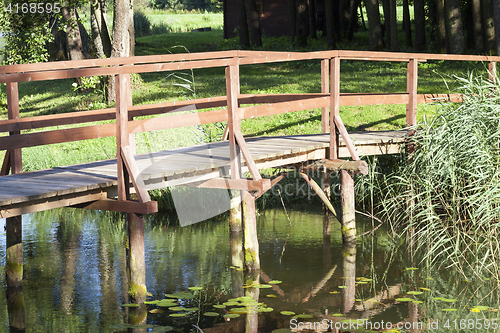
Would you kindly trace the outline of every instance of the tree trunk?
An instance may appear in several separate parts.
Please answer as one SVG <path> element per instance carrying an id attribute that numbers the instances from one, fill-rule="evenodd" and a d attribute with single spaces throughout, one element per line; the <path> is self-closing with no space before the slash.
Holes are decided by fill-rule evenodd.
<path id="1" fill-rule="evenodd" d="M 307 46 L 307 40 L 308 30 L 307 26 L 308 20 L 307 5 L 306 0 L 297 0 L 296 3 L 298 23 L 297 38 L 298 46 L 303 47 Z"/>
<path id="2" fill-rule="evenodd" d="M 391 29 L 390 24 L 391 26 L 390 17 L 390 0 L 382 0 L 383 14 L 384 14 L 383 35 L 385 35 L 385 39 L 386 43 L 385 44 L 388 49 L 390 49 L 391 41 L 391 35 L 390 33 Z"/>
<path id="3" fill-rule="evenodd" d="M 295 0 L 288 0 L 289 13 L 290 27 L 290 34 L 292 42 L 293 43 L 295 39 L 296 35 L 297 27 L 297 15 L 295 3 Z"/>
<path id="4" fill-rule="evenodd" d="M 440 53 L 445 53 L 449 51 L 449 46 L 447 36 L 448 32 L 447 31 L 447 26 L 445 17 L 445 11 L 444 0 L 436 0 L 436 10 L 437 32 L 437 51 Z"/>
<path id="5" fill-rule="evenodd" d="M 340 16 L 341 20 L 340 20 L 342 36 L 346 36 L 350 20 L 350 14 L 351 0 L 340 0 Z"/>
<path id="6" fill-rule="evenodd" d="M 250 45 L 249 34 L 247 20 L 246 9 L 245 4 L 245 0 L 238 0 L 236 1 L 237 11 L 237 23 L 239 39 L 239 44 L 244 48 L 248 48 Z"/>
<path id="7" fill-rule="evenodd" d="M 70 7 L 64 6 L 61 11 L 64 22 L 67 26 L 66 33 L 67 57 L 70 60 L 80 60 L 85 59 L 80 31 L 79 32 L 75 11 Z"/>
<path id="8" fill-rule="evenodd" d="M 389 17 L 390 25 L 390 32 L 389 30 L 387 34 L 391 36 L 390 41 L 391 41 L 390 46 L 390 50 L 394 52 L 395 52 L 399 51 L 398 38 L 397 22 L 396 11 L 396 0 L 390 0 L 390 19 Z"/>
<path id="9" fill-rule="evenodd" d="M 445 6 L 447 17 L 447 22 L 449 34 L 448 40 L 450 47 L 450 52 L 456 54 L 462 54 L 465 49 L 465 41 L 464 36 L 462 19 L 460 9 L 460 0 L 445 0 Z"/>
<path id="10" fill-rule="evenodd" d="M 488 55 L 495 45 L 495 32 L 493 14 L 493 5 L 492 0 L 481 0 L 481 4 L 483 23 L 484 37 L 485 51 Z"/>
<path id="11" fill-rule="evenodd" d="M 347 31 L 347 36 L 346 36 L 349 41 L 353 41 L 353 35 L 357 27 L 358 20 L 357 9 L 359 6 L 360 0 L 351 0 L 350 5 L 350 16 L 349 25 Z"/>
<path id="12" fill-rule="evenodd" d="M 316 0 L 308 0 L 308 4 L 309 22 L 309 36 L 312 38 L 317 39 L 317 35 L 316 16 Z"/>
<path id="13" fill-rule="evenodd" d="M 365 0 L 366 9 L 369 25 L 369 46 L 370 50 L 381 50 L 384 46 L 382 36 L 382 29 L 380 21 L 379 5 L 378 0 Z"/>
<path id="14" fill-rule="evenodd" d="M 405 43 L 407 47 L 412 47 L 412 39 L 411 22 L 410 18 L 409 1 L 407 0 L 403 0 L 403 26 L 405 33 Z"/>
<path id="15" fill-rule="evenodd" d="M 482 26 L 481 11 L 481 0 L 472 0 L 472 20 L 473 24 L 474 42 L 475 51 L 480 54 L 484 52 L 484 43 Z"/>
<path id="16" fill-rule="evenodd" d="M 84 26 L 80 22 L 78 13 L 75 7 L 75 14 L 78 24 L 78 31 L 79 29 L 82 45 L 82 51 L 85 58 L 88 59 L 93 58 L 90 43 L 90 38 Z"/>
<path id="17" fill-rule="evenodd" d="M 415 47 L 419 50 L 426 50 L 425 22 L 425 17 L 424 0 L 415 0 L 414 3 L 415 30 Z"/>
<path id="18" fill-rule="evenodd" d="M 133 55 L 134 48 L 133 19 L 133 6 L 131 0 L 115 0 L 114 3 L 113 30 L 113 40 L 112 44 L 111 57 L 127 57 Z M 113 76 L 111 76 L 108 83 L 108 90 L 107 94 L 109 103 L 115 99 L 115 81 Z"/>
<path id="19" fill-rule="evenodd" d="M 107 21 L 105 10 L 105 1 L 101 0 L 94 0 L 91 5 L 91 26 L 92 38 L 97 58 L 105 58 L 111 56 L 111 39 L 110 39 Z"/>
<path id="20" fill-rule="evenodd" d="M 255 0 L 247 0 L 248 9 L 248 15 L 250 23 L 250 32 L 251 42 L 253 46 L 262 46 L 261 32 L 260 27 L 260 21 L 259 14 L 258 14 Z"/>
<path id="21" fill-rule="evenodd" d="M 494 25 L 495 29 L 495 45 L 496 55 L 500 55 L 500 0 L 492 0 L 493 8 Z"/>
<path id="22" fill-rule="evenodd" d="M 334 23 L 333 10 L 333 0 L 325 0 L 324 4 L 325 8 L 325 21 L 327 36 L 327 40 L 328 48 L 331 49 L 336 49 L 336 40 Z"/>

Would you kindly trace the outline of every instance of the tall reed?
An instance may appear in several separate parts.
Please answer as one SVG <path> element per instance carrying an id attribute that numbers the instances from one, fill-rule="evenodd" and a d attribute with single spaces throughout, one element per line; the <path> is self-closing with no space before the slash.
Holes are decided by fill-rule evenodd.
<path id="1" fill-rule="evenodd" d="M 395 227 L 414 242 L 417 248 L 424 251 L 426 260 L 439 265 L 453 266 L 467 278 L 493 276 L 500 281 L 500 246 L 497 239 L 500 232 L 500 87 L 482 77 L 471 74 L 465 78 L 456 78 L 460 85 L 459 91 L 464 97 L 464 103 L 452 103 L 444 102 L 434 117 L 416 126 L 416 134 L 412 138 L 416 148 L 415 152 L 390 175 L 381 182 L 385 195 L 380 202 L 380 207 Z"/>

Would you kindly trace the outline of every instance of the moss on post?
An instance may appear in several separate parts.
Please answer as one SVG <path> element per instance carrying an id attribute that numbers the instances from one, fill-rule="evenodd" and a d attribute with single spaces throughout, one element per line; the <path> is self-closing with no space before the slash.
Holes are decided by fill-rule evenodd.
<path id="1" fill-rule="evenodd" d="M 255 271 L 260 270 L 259 245 L 257 235 L 256 219 L 255 198 L 247 191 L 242 191 L 243 197 L 243 231 L 244 243 L 245 261 L 245 265 L 248 271 Z"/>
<path id="2" fill-rule="evenodd" d="M 129 294 L 133 303 L 143 303 L 146 299 L 145 269 L 144 231 L 144 224 L 143 217 L 133 213 L 128 213 L 129 251 L 129 255 L 128 262 L 130 275 L 129 284 Z"/>
<path id="3" fill-rule="evenodd" d="M 340 170 L 341 192 L 341 197 L 342 219 L 342 235 L 344 243 L 350 243 L 355 242 L 356 238 L 355 206 L 355 202 L 354 183 L 353 177 L 351 173 L 345 170 Z"/>
<path id="4" fill-rule="evenodd" d="M 23 273 L 23 259 L 22 236 L 22 216 L 16 216 L 6 219 L 6 241 L 7 245 L 6 254 L 6 278 L 8 287 L 18 287 L 22 285 Z"/>

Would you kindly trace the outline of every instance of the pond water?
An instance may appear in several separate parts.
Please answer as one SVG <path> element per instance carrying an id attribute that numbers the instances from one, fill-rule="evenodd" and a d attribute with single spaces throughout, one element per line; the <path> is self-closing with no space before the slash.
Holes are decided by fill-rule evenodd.
<path id="1" fill-rule="evenodd" d="M 24 289 L 8 291 L 5 285 L 5 234 L 0 235 L 0 280 L 3 288 L 0 292 L 0 331 L 55 332 L 278 332 L 303 331 L 316 325 L 314 332 L 333 332 L 335 326 L 344 331 L 355 331 L 353 325 L 362 332 L 367 327 L 377 331 L 389 331 L 388 321 L 401 332 L 417 332 L 409 326 L 430 331 L 483 331 L 486 326 L 494 328 L 498 314 L 498 286 L 491 281 L 468 281 L 452 269 L 434 270 L 415 257 L 402 240 L 395 242 L 384 227 L 378 229 L 375 235 L 359 238 L 355 247 L 342 247 L 339 222 L 332 220 L 331 237 L 324 237 L 322 212 L 315 207 L 288 209 L 289 221 L 281 208 L 261 211 L 258 220 L 261 266 L 259 286 L 241 271 L 231 268 L 229 229 L 224 216 L 183 228 L 165 218 L 147 219 L 145 236 L 147 276 L 148 301 L 167 299 L 163 303 L 147 305 L 139 308 L 127 307 L 127 278 L 124 222 L 115 214 L 68 209 L 50 211 L 23 216 Z M 372 220 L 358 217 L 358 234 L 372 228 Z M 355 321 L 360 318 L 367 320 L 363 324 Z M 250 297 L 262 304 L 257 306 Z M 0 220 L 0 228 L 6 221 Z"/>

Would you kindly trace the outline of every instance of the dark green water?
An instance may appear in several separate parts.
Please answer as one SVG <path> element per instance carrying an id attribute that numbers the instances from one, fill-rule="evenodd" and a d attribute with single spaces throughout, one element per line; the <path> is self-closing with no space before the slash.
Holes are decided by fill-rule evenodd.
<path id="1" fill-rule="evenodd" d="M 318 332 L 330 332 L 337 321 L 362 318 L 369 320 L 375 331 L 385 322 L 420 325 L 426 329 L 431 322 L 439 328 L 426 331 L 486 331 L 477 324 L 493 326 L 498 315 L 498 286 L 491 281 L 467 281 L 452 269 L 431 269 L 410 253 L 402 241 L 395 243 L 383 226 L 374 237 L 366 236 L 358 240 L 356 247 L 347 248 L 342 246 L 339 223 L 332 220 L 331 237 L 323 237 L 323 217 L 316 207 L 306 211 L 298 209 L 289 211 L 292 228 L 281 208 L 263 211 L 258 218 L 261 266 L 260 284 L 265 284 L 271 280 L 283 281 L 268 288 L 242 288 L 243 283 L 252 283 L 241 272 L 231 268 L 229 233 L 226 218 L 220 218 L 183 228 L 164 221 L 148 221 L 145 237 L 148 291 L 153 295 L 148 300 L 164 299 L 166 294 L 188 291 L 192 296 L 178 296 L 177 307 L 198 309 L 190 312 L 179 310 L 174 311 L 153 304 L 138 309 L 121 306 L 128 303 L 124 223 L 115 215 L 69 209 L 34 214 L 23 217 L 24 283 L 22 293 L 8 293 L 5 284 L 5 233 L 0 238 L 1 269 L 0 312 L 0 331 L 15 332 L 15 327 L 25 327 L 25 332 L 133 332 L 166 331 L 172 327 L 174 332 L 199 332 L 198 327 L 205 332 L 272 332 L 279 328 L 301 328 L 316 324 Z M 249 292 L 269 311 L 228 320 L 223 317 L 232 307 L 221 309 L 214 307 Z M 358 234 L 373 227 L 372 222 L 359 217 Z M 313 316 L 309 318 L 297 319 L 280 313 L 282 310 Z M 423 303 L 408 302 L 399 298 L 412 298 Z M 181 317 L 171 317 L 175 313 L 187 314 Z M 215 318 L 204 314 L 215 311 Z M 190 292 L 189 287 L 202 287 Z M 442 309 L 458 309 L 455 313 Z M 415 332 L 404 328 L 399 332 Z M 159 309 L 164 313 L 150 313 Z"/>

